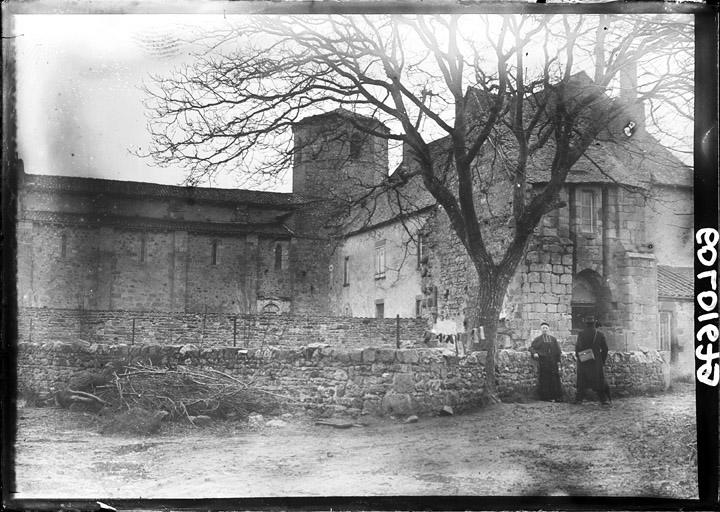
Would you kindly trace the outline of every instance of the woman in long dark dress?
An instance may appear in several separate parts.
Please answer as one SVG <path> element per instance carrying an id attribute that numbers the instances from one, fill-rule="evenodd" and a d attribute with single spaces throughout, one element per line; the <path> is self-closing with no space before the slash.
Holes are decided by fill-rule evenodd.
<path id="1" fill-rule="evenodd" d="M 560 401 L 563 397 L 558 365 L 561 357 L 561 350 L 557 339 L 549 334 L 549 326 L 545 321 L 541 325 L 542 334 L 533 340 L 530 349 L 533 358 L 538 361 L 538 371 L 539 375 L 538 386 L 538 395 L 541 400 L 550 401 Z"/>

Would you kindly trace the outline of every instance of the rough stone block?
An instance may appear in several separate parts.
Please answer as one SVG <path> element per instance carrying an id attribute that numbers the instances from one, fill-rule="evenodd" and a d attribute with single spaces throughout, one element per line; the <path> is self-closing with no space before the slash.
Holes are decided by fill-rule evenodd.
<path id="1" fill-rule="evenodd" d="M 415 388 L 415 382 L 413 374 L 409 373 L 403 373 L 401 374 L 395 374 L 393 381 L 393 391 L 397 393 L 410 393 L 414 392 Z"/>
<path id="2" fill-rule="evenodd" d="M 349 351 L 349 356 L 351 361 L 356 362 L 362 362 L 363 360 L 363 352 L 365 352 L 361 349 L 354 349 Z"/>
<path id="3" fill-rule="evenodd" d="M 417 350 L 411 349 L 406 350 L 397 350 L 397 357 L 399 362 L 407 364 L 416 364 L 419 360 L 419 355 Z"/>
<path id="4" fill-rule="evenodd" d="M 373 363 L 376 359 L 376 350 L 373 348 L 367 348 L 362 350 L 362 362 L 367 363 Z"/>
<path id="5" fill-rule="evenodd" d="M 390 363 L 394 362 L 396 358 L 396 349 L 384 348 L 378 348 L 376 354 L 376 359 L 381 362 Z"/>
<path id="6" fill-rule="evenodd" d="M 395 415 L 409 415 L 417 413 L 417 405 L 414 399 L 409 394 L 389 392 L 383 397 L 381 404 L 381 409 L 384 414 Z"/>

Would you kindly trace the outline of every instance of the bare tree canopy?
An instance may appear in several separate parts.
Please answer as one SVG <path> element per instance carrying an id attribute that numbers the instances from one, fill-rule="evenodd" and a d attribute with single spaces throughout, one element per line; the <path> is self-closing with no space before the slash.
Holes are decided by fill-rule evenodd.
<path id="1" fill-rule="evenodd" d="M 665 16 L 496 16 L 492 15 L 384 16 L 249 16 L 195 40 L 206 49 L 194 62 L 169 77 L 157 77 L 148 89 L 151 115 L 149 126 L 154 144 L 149 155 L 160 165 L 183 164 L 191 183 L 220 172 L 237 170 L 259 178 L 273 176 L 291 169 L 294 147 L 290 128 L 307 116 L 340 108 L 375 119 L 381 123 L 352 121 L 357 130 L 404 147 L 404 163 L 380 183 L 372 184 L 352 201 L 363 204 L 412 180 L 418 183 L 447 214 L 451 226 L 469 256 L 482 284 L 470 316 L 474 325 L 483 325 L 490 339 L 489 362 L 498 315 L 508 285 L 526 249 L 528 239 L 544 215 L 562 205 L 558 196 L 570 171 L 596 141 L 616 138 L 617 115 L 644 102 L 661 129 L 668 116 L 689 116 L 692 97 L 691 76 L 693 31 L 688 19 Z M 500 167 L 508 184 L 507 230 L 500 252 L 489 247 L 493 234 L 484 219 L 493 214 L 482 204 L 482 194 Z M 543 187 L 530 193 L 529 174 L 540 169 L 547 174 Z M 646 124 L 642 111 L 636 123 Z"/>

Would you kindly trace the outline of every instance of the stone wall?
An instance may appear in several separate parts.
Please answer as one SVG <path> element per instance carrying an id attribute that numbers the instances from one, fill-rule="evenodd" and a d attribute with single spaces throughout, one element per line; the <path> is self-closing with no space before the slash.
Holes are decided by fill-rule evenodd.
<path id="1" fill-rule="evenodd" d="M 161 346 L 157 345 L 129 346 L 124 344 L 106 345 L 55 342 L 46 344 L 21 343 L 19 347 L 18 370 L 20 389 L 45 393 L 62 386 L 76 370 L 99 368 L 108 361 L 141 362 L 172 366 L 182 364 L 201 368 L 210 366 L 242 380 L 251 378 L 254 387 L 285 397 L 285 406 L 305 409 L 314 414 L 399 414 L 436 414 L 444 405 L 450 405 L 458 412 L 482 406 L 485 352 L 477 352 L 459 358 L 439 349 L 420 349 L 312 347 L 242 349 L 234 347 L 201 348 L 190 345 Z M 615 393 L 662 392 L 667 386 L 667 365 L 660 354 L 615 353 L 610 356 L 606 371 L 609 382 Z M 506 400 L 533 394 L 536 377 L 536 367 L 528 353 L 504 350 L 498 353 L 498 384 L 500 395 Z M 574 353 L 563 354 L 562 377 L 565 391 L 571 398 L 574 392 Z"/>
<path id="2" fill-rule="evenodd" d="M 567 350 L 574 345 L 575 335 L 582 324 L 579 307 L 573 327 L 573 305 L 589 305 L 601 322 L 611 349 L 638 350 L 645 347 L 653 349 L 659 348 L 657 338 L 657 284 L 655 258 L 647 244 L 644 198 L 642 194 L 611 186 L 570 184 L 560 192 L 560 199 L 569 205 L 546 214 L 529 240 L 526 253 L 508 287 L 502 314 L 504 321 L 499 327 L 501 346 L 518 348 L 525 345 L 537 332 L 540 322 L 546 321 Z M 424 272 L 422 287 L 429 314 L 452 319 L 461 326 L 471 297 L 480 284 L 466 251 L 452 229 L 446 214 L 441 210 L 428 221 L 430 258 Z M 592 194 L 594 207 L 591 225 L 585 225 L 580 214 L 582 193 Z M 495 255 L 503 247 L 496 239 L 487 239 L 489 250 Z M 585 297 L 578 297 L 578 291 L 585 292 Z M 493 205 L 500 212 L 502 205 Z"/>
<path id="3" fill-rule="evenodd" d="M 326 287 L 312 287 L 312 283 L 321 283 L 327 268 L 325 253 L 316 240 L 302 239 L 296 243 L 281 220 L 291 214 L 299 200 L 295 195 L 242 190 L 203 189 L 95 179 L 24 175 L 18 197 L 18 266 L 17 285 L 20 306 L 100 310 L 203 312 L 254 314 L 258 300 L 274 299 L 292 303 L 295 290 L 300 296 L 294 313 L 327 314 Z M 274 264 L 277 246 L 282 250 L 282 266 Z M 307 272 L 318 265 L 322 273 Z"/>
<path id="4" fill-rule="evenodd" d="M 256 347 L 267 345 L 297 346 L 312 343 L 326 343 L 342 346 L 396 346 L 397 319 L 349 318 L 321 316 L 270 315 L 238 315 L 183 313 L 163 313 L 124 311 L 90 311 L 32 308 L 23 308 L 18 312 L 19 342 L 85 341 L 90 343 L 155 344 L 201 344 L 205 346 L 225 346 Z M 424 319 L 400 318 L 400 343 L 414 343 L 422 340 L 426 325 Z"/>

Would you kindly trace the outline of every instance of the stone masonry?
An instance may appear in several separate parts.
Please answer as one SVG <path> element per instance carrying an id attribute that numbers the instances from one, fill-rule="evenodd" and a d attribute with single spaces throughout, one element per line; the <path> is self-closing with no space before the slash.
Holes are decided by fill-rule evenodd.
<path id="1" fill-rule="evenodd" d="M 78 341 L 105 344 L 197 344 L 205 347 L 218 346 L 256 347 L 269 345 L 300 346 L 310 343 L 327 343 L 338 347 L 381 346 L 396 347 L 398 333 L 402 345 L 413 344 L 422 338 L 426 325 L 424 319 L 406 319 L 343 318 L 324 316 L 274 315 L 243 315 L 117 311 L 87 311 L 38 308 L 24 308 L 19 311 L 19 341 L 43 343 L 56 341 L 71 342 Z"/>
<path id="2" fill-rule="evenodd" d="M 126 364 L 140 362 L 172 367 L 181 364 L 199 368 L 210 367 L 243 380 L 252 379 L 253 386 L 283 397 L 285 406 L 304 410 L 313 415 L 382 415 L 437 414 L 444 405 L 451 405 L 457 413 L 482 406 L 485 352 L 472 353 L 464 357 L 457 357 L 439 349 L 352 348 L 310 346 L 289 348 L 271 347 L 246 349 L 235 347 L 201 348 L 195 345 L 111 345 L 55 342 L 51 343 L 21 343 L 19 347 L 18 368 L 20 391 L 49 392 L 63 385 L 75 371 L 100 367 L 110 359 Z M 605 369 L 608 381 L 616 394 L 655 392 L 667 389 L 668 365 L 659 354 L 612 353 Z M 537 377 L 536 367 L 528 352 L 503 350 L 498 353 L 498 386 L 501 397 L 512 400 L 520 396 L 532 396 Z M 574 354 L 565 353 L 561 366 L 564 391 L 570 398 L 574 393 Z"/>

